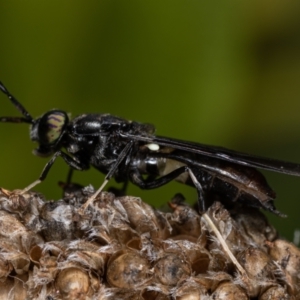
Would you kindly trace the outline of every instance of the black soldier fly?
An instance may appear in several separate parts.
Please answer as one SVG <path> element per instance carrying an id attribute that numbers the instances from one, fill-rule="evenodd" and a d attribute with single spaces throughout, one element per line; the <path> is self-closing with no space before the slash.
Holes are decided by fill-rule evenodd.
<path id="1" fill-rule="evenodd" d="M 9 92 L 0 81 L 0 89 L 24 117 L 1 117 L 0 122 L 25 123 L 31 124 L 30 139 L 38 143 L 38 147 L 34 150 L 34 154 L 41 156 L 53 155 L 44 168 L 39 179 L 22 191 L 27 191 L 45 179 L 50 169 L 57 157 L 61 156 L 71 169 L 80 170 L 87 170 L 91 165 L 106 175 L 106 181 L 94 195 L 93 199 L 87 201 L 86 206 L 94 199 L 111 177 L 125 184 L 129 181 L 143 189 L 151 189 L 159 187 L 173 180 L 195 186 L 198 192 L 200 213 L 204 213 L 207 208 L 202 194 L 207 192 L 218 195 L 223 199 L 233 202 L 237 201 L 244 205 L 252 206 L 265 209 L 278 215 L 282 215 L 274 206 L 275 193 L 269 186 L 265 178 L 256 168 L 264 169 L 294 176 L 300 176 L 300 165 L 292 163 L 249 155 L 219 147 L 211 146 L 164 137 L 156 136 L 154 126 L 131 121 L 107 114 L 82 114 L 70 121 L 67 113 L 60 110 L 49 110 L 41 118 L 33 119 L 23 106 Z M 62 152 L 62 148 L 66 148 L 66 152 Z"/>

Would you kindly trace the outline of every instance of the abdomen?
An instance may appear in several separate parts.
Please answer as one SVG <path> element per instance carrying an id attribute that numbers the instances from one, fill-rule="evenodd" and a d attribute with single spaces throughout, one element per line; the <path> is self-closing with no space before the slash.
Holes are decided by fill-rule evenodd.
<path id="1" fill-rule="evenodd" d="M 220 160 L 187 153 L 182 154 L 176 151 L 161 157 L 159 153 L 149 154 L 140 161 L 139 169 L 141 173 L 154 175 L 159 177 L 164 176 L 176 169 L 182 166 L 189 166 L 202 186 L 203 190 L 219 196 L 220 200 L 224 199 L 228 202 L 234 202 L 238 201 L 248 206 L 261 207 L 278 214 L 274 206 L 273 201 L 276 196 L 275 192 L 271 189 L 263 175 L 256 169 L 235 164 Z M 187 172 L 184 172 L 174 180 L 192 186 L 194 186 Z"/>

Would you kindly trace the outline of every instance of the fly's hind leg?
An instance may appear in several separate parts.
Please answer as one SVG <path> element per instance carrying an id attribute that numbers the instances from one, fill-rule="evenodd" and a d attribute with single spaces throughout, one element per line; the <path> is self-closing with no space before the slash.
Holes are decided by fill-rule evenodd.
<path id="1" fill-rule="evenodd" d="M 172 171 L 166 175 L 160 177 L 156 179 L 150 180 L 148 179 L 150 178 L 144 179 L 138 169 L 132 171 L 130 175 L 131 181 L 138 186 L 143 189 L 150 189 L 157 188 L 166 184 L 169 182 L 174 180 L 184 172 L 188 172 L 191 179 L 197 190 L 198 196 L 198 201 L 199 213 L 202 214 L 206 212 L 206 208 L 204 196 L 204 192 L 200 183 L 192 171 L 190 167 L 186 166 L 182 166 Z"/>

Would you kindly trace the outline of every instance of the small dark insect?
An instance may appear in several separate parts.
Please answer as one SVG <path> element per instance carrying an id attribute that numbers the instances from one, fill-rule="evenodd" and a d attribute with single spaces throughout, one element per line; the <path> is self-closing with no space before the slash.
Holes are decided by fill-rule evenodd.
<path id="1" fill-rule="evenodd" d="M 173 180 L 195 186 L 198 192 L 200 214 L 207 210 L 203 194 L 218 195 L 222 201 L 232 203 L 237 201 L 244 205 L 266 209 L 278 215 L 282 215 L 274 206 L 275 193 L 269 186 L 264 176 L 254 168 L 258 168 L 295 176 L 300 176 L 300 165 L 271 159 L 258 157 L 237 152 L 219 147 L 211 146 L 164 137 L 156 136 L 154 126 L 131 121 L 107 114 L 83 114 L 70 121 L 66 112 L 59 110 L 51 110 L 39 118 L 33 119 L 23 106 L 11 95 L 4 85 L 0 81 L 0 88 L 24 117 L 1 117 L 0 122 L 25 123 L 31 124 L 30 135 L 31 140 L 40 144 L 33 153 L 39 156 L 53 155 L 44 168 L 38 180 L 22 191 L 26 191 L 45 179 L 50 169 L 57 157 L 61 156 L 70 167 L 70 170 L 87 170 L 91 165 L 106 175 L 106 180 L 99 190 L 95 193 L 95 197 L 111 177 L 124 184 L 124 190 L 129 180 L 143 189 L 152 189 L 164 185 Z M 66 153 L 60 150 L 65 147 Z M 72 171 L 68 175 L 70 181 Z"/>

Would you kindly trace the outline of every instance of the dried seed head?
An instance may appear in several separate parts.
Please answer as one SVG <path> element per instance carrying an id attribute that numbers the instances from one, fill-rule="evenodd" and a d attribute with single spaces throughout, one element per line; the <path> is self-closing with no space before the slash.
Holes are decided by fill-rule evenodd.
<path id="1" fill-rule="evenodd" d="M 300 285 L 298 271 L 300 269 L 299 250 L 292 244 L 276 239 L 276 235 L 262 214 L 250 209 L 232 208 L 229 213 L 221 204 L 216 202 L 204 216 L 200 217 L 196 211 L 181 201 L 171 201 L 172 212 L 165 213 L 154 209 L 135 197 L 116 197 L 111 193 L 101 193 L 88 209 L 82 211 L 81 206 L 94 191 L 91 187 L 83 189 L 76 188 L 66 193 L 66 198 L 56 203 L 44 201 L 39 194 L 29 192 L 20 197 L 16 193 L 0 190 L 0 294 L 4 300 L 8 294 L 18 299 L 97 299 L 168 300 L 172 299 L 189 300 L 199 299 L 203 300 L 216 299 L 237 299 L 273 299 L 277 297 L 284 299 L 297 299 L 300 292 Z M 232 253 L 238 258 L 238 262 L 246 272 L 241 273 L 232 262 L 212 229 L 211 220 L 220 233 Z M 209 214 L 210 220 L 205 219 Z"/>

